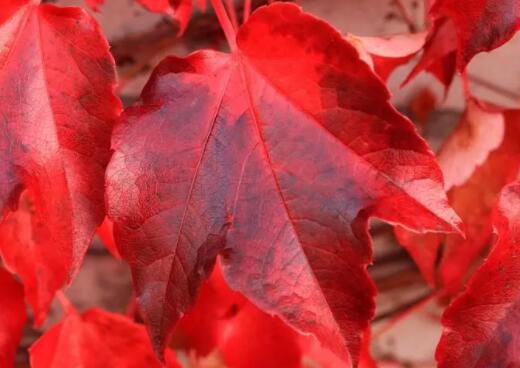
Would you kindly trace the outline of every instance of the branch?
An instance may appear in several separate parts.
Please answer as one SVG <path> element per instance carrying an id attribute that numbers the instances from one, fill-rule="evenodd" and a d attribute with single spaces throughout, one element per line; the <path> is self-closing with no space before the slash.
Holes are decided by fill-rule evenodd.
<path id="1" fill-rule="evenodd" d="M 398 9 L 400 13 L 402 19 L 407 25 L 410 33 L 415 33 L 417 32 L 417 28 L 406 8 L 402 1 L 403 0 L 393 0 L 393 1 L 395 5 Z"/>

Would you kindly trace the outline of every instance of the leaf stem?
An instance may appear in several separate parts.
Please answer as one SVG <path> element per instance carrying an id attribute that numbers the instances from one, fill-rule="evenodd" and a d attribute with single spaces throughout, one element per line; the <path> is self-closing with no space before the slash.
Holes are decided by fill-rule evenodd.
<path id="1" fill-rule="evenodd" d="M 243 16 L 243 23 L 245 23 L 248 19 L 250 15 L 251 11 L 251 0 L 246 0 L 244 1 Z"/>
<path id="2" fill-rule="evenodd" d="M 233 52 L 237 50 L 236 37 L 235 30 L 225 9 L 221 1 L 222 0 L 211 0 L 211 2 L 217 17 L 220 25 L 224 33 L 230 48 Z"/>
<path id="3" fill-rule="evenodd" d="M 237 14 L 235 8 L 234 1 L 232 0 L 225 0 L 225 4 L 227 9 L 227 13 L 229 14 L 230 20 L 235 30 L 237 30 L 239 26 Z"/>

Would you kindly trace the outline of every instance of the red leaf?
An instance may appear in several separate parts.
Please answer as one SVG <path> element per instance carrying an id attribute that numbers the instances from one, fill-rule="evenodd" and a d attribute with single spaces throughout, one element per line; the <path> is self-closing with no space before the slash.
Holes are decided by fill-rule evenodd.
<path id="1" fill-rule="evenodd" d="M 0 367 L 13 367 L 14 365 L 16 351 L 19 343 L 22 337 L 23 328 L 26 321 L 26 317 L 23 288 L 21 284 L 16 281 L 10 273 L 0 267 Z"/>
<path id="2" fill-rule="evenodd" d="M 500 46 L 512 38 L 520 27 L 520 6 L 517 0 L 436 0 L 431 9 L 432 17 L 439 20 L 443 17 L 450 18 L 455 26 L 458 46 L 457 49 L 457 66 L 459 71 L 463 71 L 472 58 L 481 51 L 490 51 Z"/>
<path id="3" fill-rule="evenodd" d="M 366 37 L 350 36 L 349 39 L 359 42 L 365 51 L 371 56 L 375 72 L 385 81 L 389 78 L 390 74 L 398 67 L 407 63 L 421 50 L 425 42 L 426 33 L 422 32 L 421 33 L 396 35 L 388 37 Z"/>
<path id="4" fill-rule="evenodd" d="M 476 120 L 468 119 L 468 111 L 463 117 L 440 154 L 443 162 L 459 162 L 474 167 L 478 157 L 488 157 L 483 164 L 475 168 L 470 178 L 462 186 L 455 186 L 447 193 L 450 203 L 464 221 L 466 232 L 466 240 L 457 235 L 448 235 L 445 240 L 443 253 L 438 271 L 441 285 L 450 293 L 457 294 L 464 282 L 465 275 L 489 244 L 492 229 L 490 219 L 491 210 L 501 189 L 514 178 L 520 166 L 520 114 L 516 111 L 505 111 L 503 119 L 494 114 L 488 113 L 489 122 L 483 122 L 484 113 L 481 109 Z M 443 239 L 437 234 L 420 235 L 414 234 L 407 235 L 400 234 L 399 239 L 409 251 L 428 281 L 433 280 L 437 250 Z M 489 153 L 489 142 L 496 141 L 496 137 L 503 135 L 503 138 L 498 148 Z M 484 136 L 472 123 L 487 126 Z M 466 169 L 457 169 L 464 174 L 460 177 L 468 176 Z M 443 154 L 447 149 L 452 155 Z M 474 109 L 479 105 L 474 105 L 469 109 Z M 502 132 L 501 124 L 506 128 Z M 473 152 L 469 157 L 467 152 Z M 460 142 L 467 143 L 460 146 Z"/>
<path id="5" fill-rule="evenodd" d="M 222 276 L 218 266 L 208 281 L 202 285 L 199 297 L 194 307 L 180 322 L 178 327 L 179 331 L 186 341 L 189 348 L 196 350 L 199 355 L 205 356 L 215 349 L 219 351 L 227 365 L 236 368 L 261 368 L 265 367 L 296 368 L 301 367 L 301 361 L 300 336 L 277 317 L 270 316 L 258 309 L 240 294 L 230 290 Z"/>
<path id="6" fill-rule="evenodd" d="M 453 302 L 443 315 L 444 332 L 437 350 L 436 357 L 441 368 L 472 367 L 476 368 L 501 367 L 516 367 L 520 365 L 520 328 L 518 316 L 520 315 L 520 264 L 518 260 L 520 253 L 520 183 L 517 182 L 506 187 L 501 193 L 493 222 L 498 236 L 498 240 L 487 260 L 475 273 L 470 281 L 466 291 Z"/>
<path id="7" fill-rule="evenodd" d="M 429 72 L 441 82 L 444 86 L 446 92 L 450 85 L 456 72 L 456 51 L 457 47 L 455 31 L 452 20 L 443 18 L 434 21 L 433 26 L 429 33 L 425 43 L 423 53 L 419 61 L 403 83 L 403 85 L 408 83 L 423 71 Z"/>
<path id="8" fill-rule="evenodd" d="M 370 215 L 420 231 L 450 232 L 458 228 L 459 220 L 446 203 L 440 170 L 425 142 L 417 135 L 411 123 L 390 105 L 388 91 L 345 39 L 326 23 L 302 12 L 296 5 L 279 3 L 257 10 L 237 34 L 238 49 L 232 56 L 207 50 L 182 59 L 170 56 L 157 67 L 137 104 L 127 109 L 113 140 L 114 155 L 107 173 L 107 194 L 110 216 L 114 221 L 116 239 L 123 257 L 130 263 L 142 313 L 150 329 L 155 346 L 163 347 L 176 321 L 193 304 L 198 288 L 218 253 L 226 248 L 223 263 L 227 281 L 264 311 L 280 317 L 299 330 L 316 335 L 323 344 L 345 359 L 357 359 L 363 334 L 373 313 L 374 288 L 365 267 L 372 260 L 367 221 Z"/>
<path id="9" fill-rule="evenodd" d="M 120 111 L 120 103 L 113 93 L 115 78 L 114 63 L 106 42 L 94 20 L 79 8 L 60 8 L 50 5 L 38 5 L 31 1 L 0 0 L 0 9 L 8 15 L 0 17 L 0 105 L 2 128 L 0 136 L 1 163 L 0 202 L 5 218 L 0 227 L 0 250 L 8 267 L 20 275 L 26 288 L 26 295 L 35 312 L 36 322 L 41 323 L 56 290 L 69 282 L 78 270 L 85 252 L 97 227 L 104 217 L 103 194 L 104 170 L 110 156 L 110 141 L 111 124 Z M 25 200 L 21 200 L 20 209 L 15 211 L 20 193 L 24 188 L 32 203 L 31 212 Z"/>
<path id="10" fill-rule="evenodd" d="M 63 321 L 50 329 L 29 348 L 31 367 L 36 368 L 66 368 L 71 367 L 99 368 L 112 367 L 139 368 L 143 367 L 152 368 L 161 368 L 162 366 L 154 354 L 144 327 L 121 315 L 111 313 L 98 309 L 91 309 L 81 314 L 69 308 Z M 170 351 L 167 355 L 169 368 L 181 368 Z"/>

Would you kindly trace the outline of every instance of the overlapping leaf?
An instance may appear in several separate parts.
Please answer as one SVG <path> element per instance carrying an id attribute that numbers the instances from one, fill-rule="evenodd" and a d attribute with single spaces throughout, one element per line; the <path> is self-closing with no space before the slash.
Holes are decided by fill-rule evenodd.
<path id="1" fill-rule="evenodd" d="M 477 368 L 500 367 L 520 367 L 520 326 L 519 322 L 520 308 L 520 184 L 517 182 L 506 187 L 501 194 L 494 217 L 494 225 L 499 238 L 486 262 L 476 271 L 464 293 L 456 299 L 443 315 L 444 332 L 437 350 L 436 357 L 441 368 L 473 367 Z"/>
<path id="2" fill-rule="evenodd" d="M 10 367 L 14 366 L 15 354 L 19 343 L 22 337 L 22 333 L 26 320 L 26 316 L 24 298 L 23 286 L 17 282 L 12 275 L 4 269 L 0 267 L 0 366 L 5 367 Z"/>
<path id="3" fill-rule="evenodd" d="M 104 170 L 110 156 L 110 140 L 111 126 L 120 111 L 120 104 L 113 93 L 115 80 L 114 63 L 105 40 L 94 20 L 78 8 L 60 8 L 50 5 L 39 5 L 36 1 L 15 0 L 0 0 L 0 7 L 0 106 L 0 202 L 3 218 L 0 228 L 0 250 L 7 267 L 21 276 L 26 290 L 26 295 L 35 312 L 36 323 L 42 322 L 55 291 L 65 285 L 78 270 L 85 252 L 97 227 L 104 217 L 103 192 Z M 24 196 L 18 201 L 23 190 Z"/>
<path id="4" fill-rule="evenodd" d="M 176 321 L 192 306 L 200 284 L 219 252 L 223 252 L 223 270 L 229 284 L 269 314 L 277 315 L 302 332 L 314 334 L 323 344 L 345 359 L 357 360 L 362 337 L 373 314 L 374 288 L 365 268 L 372 258 L 366 220 L 372 215 L 420 231 L 456 232 L 460 220 L 446 203 L 440 171 L 427 145 L 416 133 L 410 122 L 389 105 L 389 92 L 346 40 L 326 23 L 302 12 L 295 4 L 276 4 L 259 9 L 237 33 L 237 50 L 230 55 L 209 51 L 198 52 L 185 59 L 169 57 L 156 68 L 138 103 L 127 109 L 113 139 L 114 154 L 107 173 L 107 194 L 110 217 L 114 220 L 115 234 L 122 256 L 130 263 L 139 304 L 155 344 L 161 351 Z"/>
<path id="5" fill-rule="evenodd" d="M 276 317 L 270 316 L 260 310 L 251 303 L 241 294 L 233 291 L 228 287 L 221 273 L 220 267 L 216 267 L 208 281 L 202 285 L 198 299 L 193 309 L 181 319 L 176 330 L 174 341 L 182 341 L 181 347 L 189 351 L 195 350 L 199 356 L 205 356 L 213 353 L 221 356 L 226 365 L 232 367 L 258 368 L 269 367 L 301 367 L 303 362 L 312 362 L 322 368 L 337 368 L 346 364 L 329 350 L 324 348 L 314 337 L 299 334 Z M 366 368 L 375 366 L 369 352 L 370 339 L 368 333 L 364 336 L 359 367 Z"/>
<path id="6" fill-rule="evenodd" d="M 44 333 L 30 348 L 30 354 L 31 368 L 73 368 L 80 367 L 89 368 L 122 367 L 129 368 L 160 368 L 164 367 L 157 359 L 154 354 L 144 326 L 135 323 L 124 316 L 111 313 L 98 309 L 93 309 L 80 313 L 70 307 L 65 312 L 64 320 Z M 173 352 L 168 351 L 166 362 L 168 368 L 180 368 Z"/>
<path id="7" fill-rule="evenodd" d="M 300 368 L 303 354 L 299 343 L 305 338 L 283 323 L 279 318 L 268 315 L 257 308 L 241 295 L 229 289 L 224 280 L 219 268 L 216 268 L 208 282 L 202 286 L 199 297 L 195 306 L 179 323 L 178 332 L 185 341 L 188 349 L 195 349 L 199 355 L 204 356 L 215 350 L 221 355 L 227 366 L 238 368 L 261 368 L 265 367 Z"/>

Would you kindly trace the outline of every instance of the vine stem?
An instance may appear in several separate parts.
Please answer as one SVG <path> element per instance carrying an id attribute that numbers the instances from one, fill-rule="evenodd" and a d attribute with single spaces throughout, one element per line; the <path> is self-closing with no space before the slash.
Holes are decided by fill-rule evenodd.
<path id="1" fill-rule="evenodd" d="M 417 300 L 410 306 L 403 311 L 399 313 L 388 321 L 386 324 L 372 334 L 371 337 L 372 339 L 376 339 L 391 329 L 396 325 L 403 320 L 408 316 L 414 312 L 423 308 L 427 304 L 438 296 L 439 296 L 439 290 L 422 297 Z"/>
<path id="2" fill-rule="evenodd" d="M 243 13 L 243 23 L 245 23 L 248 19 L 251 12 L 251 0 L 245 0 L 244 4 Z"/>
<path id="3" fill-rule="evenodd" d="M 232 52 L 237 51 L 236 36 L 235 30 L 231 21 L 223 5 L 221 0 L 210 0 L 220 25 L 225 35 L 227 41 Z"/>
<path id="4" fill-rule="evenodd" d="M 403 4 L 402 0 L 394 0 L 394 4 L 396 5 L 399 10 L 400 13 L 403 20 L 407 25 L 410 33 L 414 33 L 417 32 L 417 28 L 412 20 L 412 19 L 410 15 L 407 10 L 406 6 Z"/>
<path id="5" fill-rule="evenodd" d="M 56 295 L 58 299 L 65 314 L 69 313 L 70 312 L 76 311 L 75 307 L 73 305 L 70 301 L 61 290 L 60 290 L 56 292 Z"/>

